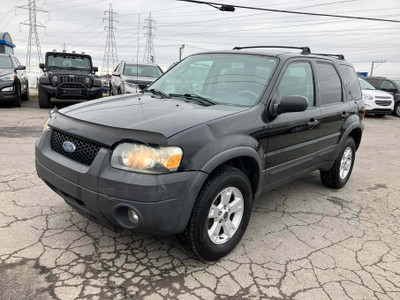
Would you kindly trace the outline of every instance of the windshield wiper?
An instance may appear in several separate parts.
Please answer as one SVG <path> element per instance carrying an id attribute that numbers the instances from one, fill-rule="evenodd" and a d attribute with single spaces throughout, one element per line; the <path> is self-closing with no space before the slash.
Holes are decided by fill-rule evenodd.
<path id="1" fill-rule="evenodd" d="M 146 90 L 146 92 L 149 92 L 156 95 L 160 96 L 164 98 L 169 98 L 171 97 L 167 94 L 157 89 L 151 88 L 153 89 Z"/>
<path id="2" fill-rule="evenodd" d="M 188 99 L 191 100 L 197 101 L 204 104 L 213 105 L 217 105 L 218 103 L 214 101 L 198 95 L 194 94 L 190 94 L 186 93 L 187 94 L 170 94 L 171 97 L 183 97 Z"/>

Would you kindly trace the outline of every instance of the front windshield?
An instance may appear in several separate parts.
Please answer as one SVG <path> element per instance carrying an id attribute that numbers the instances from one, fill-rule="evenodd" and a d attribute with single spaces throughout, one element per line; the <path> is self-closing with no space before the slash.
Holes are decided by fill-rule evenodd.
<path id="1" fill-rule="evenodd" d="M 398 87 L 399 89 L 400 87 L 400 80 L 394 80 L 394 81 Z"/>
<path id="2" fill-rule="evenodd" d="M 364 80 L 360 78 L 359 79 L 362 91 L 363 90 L 375 90 L 375 89 L 371 84 Z"/>
<path id="3" fill-rule="evenodd" d="M 47 68 L 51 69 L 52 68 L 67 68 L 85 70 L 91 70 L 91 62 L 89 58 L 85 57 L 73 56 L 49 55 L 47 58 Z"/>
<path id="4" fill-rule="evenodd" d="M 161 76 L 162 72 L 158 66 L 140 65 L 126 64 L 123 73 L 123 75 L 127 76 L 142 77 L 157 78 Z"/>
<path id="5" fill-rule="evenodd" d="M 276 59 L 264 56 L 233 54 L 202 54 L 189 57 L 177 65 L 152 85 L 149 89 L 155 89 L 167 94 L 188 94 L 197 95 L 211 100 L 219 104 L 224 104 L 246 106 L 252 106 L 258 101 L 270 78 L 277 63 Z"/>
<path id="6" fill-rule="evenodd" d="M 13 68 L 11 59 L 12 58 L 8 57 L 1 56 L 0 59 L 0 69 L 11 69 Z"/>

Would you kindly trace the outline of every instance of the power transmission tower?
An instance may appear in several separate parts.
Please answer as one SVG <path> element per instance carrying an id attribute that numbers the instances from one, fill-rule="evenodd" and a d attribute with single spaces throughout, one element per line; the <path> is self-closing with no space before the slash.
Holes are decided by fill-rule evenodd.
<path id="1" fill-rule="evenodd" d="M 144 19 L 147 23 L 147 25 L 143 27 L 147 30 L 145 34 L 147 38 L 146 40 L 146 44 L 144 56 L 144 62 L 153 63 L 155 63 L 156 59 L 155 53 L 154 42 L 154 36 L 155 38 L 154 32 L 156 28 L 154 25 L 155 21 L 153 20 L 151 12 L 150 13 L 148 19 Z"/>
<path id="2" fill-rule="evenodd" d="M 38 58 L 38 64 L 42 62 L 42 55 L 40 43 L 38 33 L 38 27 L 43 28 L 46 30 L 46 26 L 37 21 L 37 12 L 43 12 L 48 13 L 48 11 L 42 9 L 37 7 L 37 0 L 28 0 L 28 4 L 21 6 L 16 6 L 16 9 L 24 9 L 29 11 L 29 19 L 19 24 L 22 25 L 29 26 L 29 33 L 27 49 L 26 60 L 26 67 L 28 72 L 30 72 L 32 67 L 31 64 L 34 57 Z"/>
<path id="3" fill-rule="evenodd" d="M 372 61 L 371 70 L 370 76 L 373 76 L 373 72 L 375 68 L 375 67 L 374 65 L 378 63 L 380 64 L 385 63 L 386 63 L 386 60 L 374 60 L 376 61 Z"/>
<path id="4" fill-rule="evenodd" d="M 102 67 L 102 73 L 108 76 L 110 75 L 110 69 L 111 67 L 111 72 L 118 63 L 118 58 L 117 49 L 114 32 L 117 28 L 113 24 L 119 22 L 115 18 L 116 14 L 113 10 L 111 2 L 108 10 L 103 13 L 108 17 L 103 18 L 103 23 L 106 19 L 108 21 L 108 25 L 103 28 L 107 31 L 107 35 L 105 48 Z"/>

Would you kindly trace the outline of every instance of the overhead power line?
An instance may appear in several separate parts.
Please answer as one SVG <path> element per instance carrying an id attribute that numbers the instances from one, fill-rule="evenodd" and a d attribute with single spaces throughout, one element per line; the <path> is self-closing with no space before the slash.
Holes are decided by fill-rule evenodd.
<path id="1" fill-rule="evenodd" d="M 298 11 L 267 8 L 255 7 L 236 5 L 232 5 L 224 3 L 212 2 L 206 2 L 194 0 L 178 0 L 176 1 L 209 5 L 214 7 L 223 11 L 233 11 L 237 8 L 273 12 L 279 13 L 296 14 L 313 16 L 326 17 L 338 18 L 347 19 L 363 20 L 370 21 L 389 22 L 396 23 L 400 23 L 400 20 L 386 19 L 366 17 L 355 16 L 330 14 L 316 13 Z"/>

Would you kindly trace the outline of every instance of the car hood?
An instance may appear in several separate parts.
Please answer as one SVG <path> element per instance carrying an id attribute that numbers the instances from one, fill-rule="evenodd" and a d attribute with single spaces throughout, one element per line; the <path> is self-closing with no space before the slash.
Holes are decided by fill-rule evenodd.
<path id="1" fill-rule="evenodd" d="M 158 78 L 147 77 L 143 77 L 129 76 L 125 76 L 124 74 L 124 80 L 128 80 L 136 83 L 136 82 L 140 83 L 138 82 L 152 82 L 156 80 Z"/>
<path id="2" fill-rule="evenodd" d="M 87 76 L 91 75 L 90 71 L 88 70 L 76 70 L 58 69 L 52 69 L 54 70 L 50 70 L 47 72 L 51 75 L 52 74 L 57 74 L 77 75 L 87 75 Z"/>
<path id="3" fill-rule="evenodd" d="M 384 91 L 378 90 L 362 90 L 362 93 L 366 95 L 370 95 L 374 97 L 377 96 L 385 97 L 389 98 L 394 97 L 391 94 Z"/>
<path id="4" fill-rule="evenodd" d="M 14 74 L 14 71 L 11 69 L 0 69 L 0 77 L 2 77 L 8 75 Z"/>
<path id="5" fill-rule="evenodd" d="M 168 138 L 173 135 L 198 125 L 243 111 L 249 108 L 223 105 L 205 106 L 199 104 L 195 102 L 187 102 L 182 99 L 159 99 L 154 97 L 150 94 L 142 94 L 138 95 L 129 95 L 117 96 L 83 103 L 64 108 L 58 112 L 66 116 L 88 122 L 116 128 L 128 129 L 159 133 Z"/>

